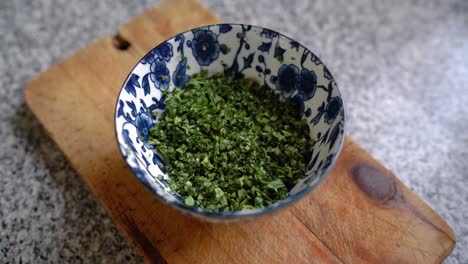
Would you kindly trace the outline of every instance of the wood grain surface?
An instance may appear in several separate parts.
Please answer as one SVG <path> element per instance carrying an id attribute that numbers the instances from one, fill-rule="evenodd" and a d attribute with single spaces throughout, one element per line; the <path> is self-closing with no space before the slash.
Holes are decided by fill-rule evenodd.
<path id="1" fill-rule="evenodd" d="M 101 39 L 54 66 L 31 81 L 25 91 L 26 102 L 51 136 L 120 228 L 142 255 L 147 262 L 167 263 L 440 263 L 453 249 L 455 242 L 454 233 L 444 220 L 418 197 L 351 139 L 347 137 L 344 148 L 334 169 L 318 188 L 295 205 L 278 213 L 250 221 L 230 224 L 213 224 L 201 222 L 181 214 L 159 202 L 129 171 L 119 153 L 114 135 L 113 117 L 116 99 L 121 86 L 128 73 L 143 55 L 160 42 L 177 33 L 197 26 L 220 22 L 212 13 L 194 0 L 174 0 L 161 4 L 123 26 L 113 38 L 107 37 Z"/>

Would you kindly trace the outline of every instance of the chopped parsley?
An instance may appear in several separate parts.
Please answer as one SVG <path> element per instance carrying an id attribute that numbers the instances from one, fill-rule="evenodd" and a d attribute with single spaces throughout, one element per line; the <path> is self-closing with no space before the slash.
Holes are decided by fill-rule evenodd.
<path id="1" fill-rule="evenodd" d="M 299 118 L 295 107 L 267 88 L 250 79 L 237 79 L 224 77 L 221 73 L 208 78 L 205 71 L 191 77 L 184 87 L 178 89 L 165 101 L 166 108 L 157 125 L 150 130 L 148 143 L 154 145 L 165 161 L 165 168 L 170 178 L 168 182 L 170 188 L 179 195 L 187 205 L 200 207 L 212 211 L 233 211 L 265 207 L 279 200 L 287 198 L 288 192 L 304 174 L 306 167 L 306 162 L 311 145 L 305 120 Z"/>

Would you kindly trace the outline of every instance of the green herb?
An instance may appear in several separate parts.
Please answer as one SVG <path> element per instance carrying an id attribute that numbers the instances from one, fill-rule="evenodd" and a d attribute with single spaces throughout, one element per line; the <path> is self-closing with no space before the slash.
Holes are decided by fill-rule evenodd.
<path id="1" fill-rule="evenodd" d="M 185 204 L 186 204 L 190 206 L 193 206 L 194 204 L 194 200 L 191 196 L 187 196 L 189 197 L 185 198 L 185 202 L 184 200 Z"/>
<path id="2" fill-rule="evenodd" d="M 127 155 L 130 155 L 132 152 L 130 148 L 125 148 L 125 151 Z"/>
<path id="3" fill-rule="evenodd" d="M 150 130 L 149 143 L 155 146 L 166 162 L 165 167 L 170 177 L 168 181 L 169 187 L 184 199 L 185 204 L 215 211 L 234 211 L 264 207 L 287 197 L 289 191 L 304 173 L 306 168 L 305 159 L 311 146 L 305 121 L 297 117 L 297 110 L 292 104 L 282 99 L 271 90 L 262 86 L 250 79 L 236 79 L 215 75 L 209 79 L 204 72 L 191 77 L 185 86 L 177 90 L 165 101 L 166 108 L 157 125 Z"/>

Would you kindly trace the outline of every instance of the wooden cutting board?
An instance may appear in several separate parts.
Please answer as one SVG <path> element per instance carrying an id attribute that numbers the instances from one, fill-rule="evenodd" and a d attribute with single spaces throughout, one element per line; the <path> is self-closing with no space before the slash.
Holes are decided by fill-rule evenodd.
<path id="1" fill-rule="evenodd" d="M 422 263 L 440 263 L 453 249 L 455 242 L 454 233 L 443 219 L 393 175 L 348 137 L 341 155 L 334 169 L 319 187 L 297 204 L 275 214 L 251 221 L 231 224 L 213 224 L 201 222 L 181 214 L 159 202 L 129 171 L 119 153 L 114 135 L 113 117 L 116 99 L 121 86 L 128 73 L 144 54 L 159 43 L 177 33 L 197 26 L 220 22 L 212 13 L 194 0 L 175 0 L 163 3 L 123 26 L 114 38 L 105 37 L 57 64 L 31 81 L 25 91 L 26 102 L 74 167 L 89 186 L 123 232 L 148 262 L 191 263 Z"/>

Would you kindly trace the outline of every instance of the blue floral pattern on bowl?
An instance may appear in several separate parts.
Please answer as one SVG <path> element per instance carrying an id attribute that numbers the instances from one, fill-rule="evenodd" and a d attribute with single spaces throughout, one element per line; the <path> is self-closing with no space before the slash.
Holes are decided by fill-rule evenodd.
<path id="1" fill-rule="evenodd" d="M 286 206 L 296 201 L 312 190 L 325 176 L 333 166 L 344 142 L 345 118 L 343 100 L 332 76 L 329 71 L 316 55 L 297 42 L 273 30 L 243 24 L 219 24 L 197 28 L 182 33 L 162 43 L 145 55 L 133 69 L 125 81 L 117 100 L 115 116 L 115 125 L 118 144 L 123 157 L 137 178 L 158 197 L 170 206 L 197 217 L 213 221 L 232 220 L 264 214 Z M 166 173 L 163 160 L 154 147 L 148 143 L 148 134 L 150 129 L 158 124 L 158 119 L 164 111 L 166 97 L 187 82 L 192 74 L 199 72 L 206 69 L 211 74 L 222 72 L 226 75 L 241 78 L 252 78 L 282 95 L 285 100 L 289 100 L 297 106 L 298 114 L 307 121 L 311 137 L 315 142 L 303 177 L 289 193 L 289 197 L 264 208 L 243 211 L 221 212 L 214 212 L 188 206 L 169 188 L 167 183 L 170 178 Z"/>

